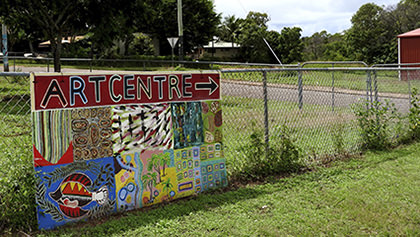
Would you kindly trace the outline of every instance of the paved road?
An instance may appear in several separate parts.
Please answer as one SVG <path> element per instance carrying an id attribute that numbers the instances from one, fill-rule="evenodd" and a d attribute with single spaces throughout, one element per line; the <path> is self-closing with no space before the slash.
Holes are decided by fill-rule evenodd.
<path id="1" fill-rule="evenodd" d="M 325 105 L 332 106 L 334 100 L 334 106 L 343 107 L 348 107 L 353 104 L 366 99 L 366 92 L 360 91 L 345 90 L 336 88 L 334 96 L 330 88 L 308 87 L 304 87 L 302 98 L 303 104 Z M 231 96 L 238 96 L 248 98 L 254 98 L 263 99 L 263 89 L 261 84 L 246 82 L 242 82 L 227 80 L 222 80 L 222 95 Z M 299 102 L 299 94 L 297 88 L 289 85 L 282 85 L 268 84 L 268 100 L 295 102 Z M 407 112 L 409 109 L 409 99 L 407 95 L 393 94 L 380 94 L 379 99 L 381 101 L 388 99 L 393 102 L 400 112 Z M 45 72 L 48 70 L 43 67 L 19 67 L 19 71 L 26 72 Z M 84 73 L 90 72 L 86 69 L 79 69 L 63 68 L 61 72 Z M 95 73 L 114 73 L 117 71 L 95 70 Z"/>
<path id="2" fill-rule="evenodd" d="M 302 100 L 303 104 L 324 105 L 333 106 L 333 100 L 334 102 L 334 106 L 343 107 L 348 107 L 355 103 L 359 102 L 360 100 L 365 101 L 367 96 L 365 91 L 360 91 L 344 90 L 336 88 L 334 93 L 332 93 L 331 88 L 322 88 L 304 87 L 302 95 Z M 263 87 L 254 83 L 233 82 L 224 80 L 222 84 L 222 91 L 223 95 L 234 96 L 239 96 L 247 98 L 254 98 L 263 99 Z M 267 94 L 267 99 L 272 100 L 294 102 L 299 103 L 299 94 L 297 88 L 292 88 L 287 85 L 268 85 Z M 378 98 L 381 102 L 387 99 L 394 103 L 400 112 L 407 112 L 409 109 L 409 99 L 407 95 L 393 94 L 380 94 Z"/>

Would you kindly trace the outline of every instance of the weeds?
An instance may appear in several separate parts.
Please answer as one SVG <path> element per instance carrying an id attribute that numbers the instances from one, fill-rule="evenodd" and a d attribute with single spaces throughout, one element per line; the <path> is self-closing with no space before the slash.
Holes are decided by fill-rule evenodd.
<path id="1" fill-rule="evenodd" d="M 334 151 L 336 155 L 340 155 L 345 153 L 344 135 L 345 131 L 345 124 L 343 123 L 339 123 L 335 125 L 333 130 L 332 131 L 332 136 Z"/>
<path id="2" fill-rule="evenodd" d="M 384 104 L 379 101 L 375 101 L 372 103 L 367 102 L 365 103 L 356 104 L 353 108 L 355 114 L 358 122 L 361 134 L 362 140 L 362 146 L 364 150 L 383 150 L 389 148 L 392 143 L 392 140 L 389 131 L 393 121 L 396 119 L 400 119 L 398 115 L 397 110 L 394 103 L 390 103 L 387 99 Z"/>
<path id="3" fill-rule="evenodd" d="M 420 99 L 418 93 L 418 89 L 413 87 L 411 99 L 410 101 L 411 107 L 409 111 L 408 117 L 409 125 L 409 137 L 417 141 L 420 137 Z"/>
<path id="4" fill-rule="evenodd" d="M 250 135 L 248 143 L 244 145 L 240 148 L 242 154 L 245 154 L 242 160 L 242 169 L 238 170 L 238 178 L 242 180 L 256 179 L 259 180 L 270 175 L 293 173 L 294 172 L 299 171 L 303 164 L 300 159 L 301 155 L 301 151 L 295 143 L 291 136 L 291 131 L 285 126 L 281 126 L 275 133 L 276 135 L 271 137 L 271 141 L 269 147 L 265 142 L 263 132 L 260 130 L 254 130 L 252 134 Z"/>
<path id="5" fill-rule="evenodd" d="M 0 176 L 0 233 L 13 230 L 32 230 L 36 228 L 35 203 L 35 177 L 30 146 L 30 141 L 29 136 L 25 137 L 21 136 L 21 141 L 14 144 L 9 144 L 9 147 L 1 147 L 1 150 L 4 151 L 0 160 L 0 168 L 3 172 Z"/>

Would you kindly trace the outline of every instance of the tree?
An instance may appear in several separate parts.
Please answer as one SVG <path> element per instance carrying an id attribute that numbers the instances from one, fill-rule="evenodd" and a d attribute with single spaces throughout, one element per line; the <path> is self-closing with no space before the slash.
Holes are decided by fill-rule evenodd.
<path id="1" fill-rule="evenodd" d="M 302 29 L 298 27 L 288 28 L 290 27 L 286 27 L 281 30 L 280 44 L 278 47 L 278 49 L 282 59 L 282 62 L 287 63 L 298 62 L 302 61 L 303 57 L 303 46 L 304 48 L 303 42 L 301 38 L 301 33 Z"/>
<path id="2" fill-rule="evenodd" d="M 381 55 L 383 48 L 383 41 L 381 37 L 383 30 L 380 19 L 383 12 L 383 8 L 375 4 L 371 3 L 368 3 L 361 6 L 351 20 L 352 26 L 346 33 L 347 40 L 356 58 L 354 59 L 364 61 L 370 64 L 376 61 L 378 55 Z"/>
<path id="3" fill-rule="evenodd" d="M 153 196 L 153 188 L 155 187 L 157 178 L 157 174 L 153 172 L 152 173 L 148 173 L 142 176 L 143 185 L 147 187 L 147 188 L 150 192 L 150 195 L 149 202 L 152 203 L 154 199 Z"/>
<path id="4" fill-rule="evenodd" d="M 269 20 L 268 14 L 264 13 L 254 12 L 250 11 L 247 16 L 242 22 L 241 27 L 241 33 L 238 38 L 238 40 L 241 46 L 241 56 L 244 61 L 255 62 L 268 62 L 270 58 L 267 49 L 267 47 L 263 39 L 267 36 L 267 23 Z"/>
<path id="5" fill-rule="evenodd" d="M 267 36 L 267 40 L 282 63 L 289 64 L 289 63 L 302 61 L 303 57 L 303 42 L 301 38 L 301 29 L 297 27 L 290 28 L 286 27 L 282 29 L 281 34 L 276 31 L 272 31 L 268 32 Z M 277 63 L 276 60 L 272 54 L 270 54 L 272 59 L 271 61 Z"/>
<path id="6" fill-rule="evenodd" d="M 232 45 L 238 42 L 238 38 L 241 30 L 241 19 L 236 18 L 233 14 L 232 16 L 225 17 L 223 23 L 219 26 L 218 33 L 219 36 L 221 40 L 229 42 L 232 42 Z"/>
<path id="7" fill-rule="evenodd" d="M 162 191 L 167 193 L 168 198 L 170 198 L 170 192 L 174 190 L 171 189 L 173 188 L 173 184 L 171 182 L 169 177 L 165 180 L 167 181 L 162 182 L 163 188 L 163 190 Z"/>
<path id="8" fill-rule="evenodd" d="M 151 158 L 148 159 L 148 165 L 147 170 L 153 172 L 153 168 L 156 172 L 158 180 L 157 183 L 159 183 L 161 182 L 160 171 L 161 163 L 161 159 L 160 155 L 154 154 L 152 154 Z"/>
<path id="9" fill-rule="evenodd" d="M 330 35 L 328 39 L 328 43 L 325 44 L 323 48 L 324 50 L 322 55 L 321 60 L 328 61 L 346 61 L 351 59 L 348 45 L 344 38 L 343 34 L 337 33 L 333 35 Z"/>
<path id="10" fill-rule="evenodd" d="M 182 0 L 183 8 L 184 48 L 185 52 L 190 52 L 197 46 L 206 45 L 210 41 L 217 32 L 217 27 L 220 22 L 220 14 L 215 13 L 213 2 L 210 0 Z M 160 41 L 161 54 L 171 54 L 171 49 L 169 44 L 167 41 L 167 37 L 171 37 L 178 36 L 177 10 L 177 0 L 164 0 L 160 1 L 152 0 L 146 0 L 147 5 L 150 6 L 149 24 L 145 26 L 143 22 L 137 22 L 136 27 L 144 29 L 144 33 L 150 33 Z"/>
<path id="11" fill-rule="evenodd" d="M 304 55 L 305 61 L 311 61 L 322 60 L 320 59 L 324 57 L 323 56 L 326 44 L 328 44 L 328 39 L 329 41 L 330 35 L 327 31 L 323 30 L 324 31 L 314 33 L 312 36 L 303 38 L 304 46 Z"/>
<path id="12" fill-rule="evenodd" d="M 54 71 L 61 72 L 61 65 L 60 61 L 62 46 L 62 38 L 92 32 L 92 40 L 98 45 L 103 45 L 108 46 L 119 32 L 126 29 L 126 24 L 129 18 L 122 9 L 132 9 L 133 7 L 128 5 L 131 1 L 126 2 L 122 0 L 70 0 L 66 1 L 54 0 L 0 0 L 0 13 L 7 25 L 15 25 L 25 30 L 27 34 L 37 34 L 41 33 L 43 38 L 50 41 L 51 51 L 54 58 Z M 32 24 L 30 29 L 24 26 L 29 22 Z"/>

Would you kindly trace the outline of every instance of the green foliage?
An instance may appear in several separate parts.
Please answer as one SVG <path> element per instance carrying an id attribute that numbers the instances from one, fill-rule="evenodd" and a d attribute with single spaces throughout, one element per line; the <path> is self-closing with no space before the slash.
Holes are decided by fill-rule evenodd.
<path id="1" fill-rule="evenodd" d="M 420 97 L 418 94 L 418 90 L 417 88 L 413 88 L 410 101 L 411 107 L 408 114 L 409 128 L 409 135 L 412 139 L 419 140 L 420 138 Z"/>
<path id="2" fill-rule="evenodd" d="M 337 155 L 342 155 L 346 152 L 345 149 L 344 137 L 345 129 L 345 124 L 343 123 L 339 123 L 335 125 L 333 130 L 332 132 L 332 136 L 334 148 L 334 150 Z"/>
<path id="3" fill-rule="evenodd" d="M 298 27 L 288 28 L 290 27 L 284 27 L 280 33 L 273 31 L 268 32 L 267 39 L 273 49 L 275 53 L 284 64 L 289 64 L 295 62 L 301 62 L 303 59 L 303 50 L 304 46 L 303 42 L 301 38 L 301 33 L 302 29 Z M 270 61 L 277 63 L 273 55 L 271 53 L 272 60 Z"/>
<path id="4" fill-rule="evenodd" d="M 383 31 L 381 24 L 380 19 L 383 9 L 380 7 L 373 3 L 367 3 L 360 7 L 356 14 L 352 17 L 351 21 L 353 25 L 346 34 L 347 39 L 352 48 L 355 55 L 356 60 L 364 61 L 370 64 L 375 62 L 375 57 L 381 54 L 383 45 L 382 44 L 381 35 Z"/>
<path id="5" fill-rule="evenodd" d="M 239 43 L 241 46 L 241 56 L 245 61 L 250 62 L 268 62 L 269 56 L 266 44 L 263 40 L 266 36 L 268 27 L 266 23 L 270 20 L 268 15 L 265 13 L 254 12 L 250 11 L 246 18 L 241 21 L 241 33 L 238 38 Z"/>
<path id="6" fill-rule="evenodd" d="M 241 19 L 237 18 L 233 15 L 225 17 L 223 23 L 219 26 L 218 31 L 217 33 L 220 39 L 227 42 L 231 42 L 238 43 L 238 37 L 240 33 L 241 29 Z"/>
<path id="7" fill-rule="evenodd" d="M 152 43 L 152 39 L 148 36 L 144 34 L 140 33 L 136 34 L 135 35 L 133 41 L 129 46 L 129 54 L 132 55 L 153 55 L 154 53 L 154 48 Z"/>
<path id="8" fill-rule="evenodd" d="M 2 155 L 0 159 L 0 170 L 2 170 L 0 177 L 0 233 L 9 231 L 14 232 L 18 230 L 32 230 L 36 229 L 37 223 L 35 213 L 35 172 L 33 166 L 33 159 L 30 138 L 25 136 L 20 136 L 15 142 L 7 147 L 2 143 L 0 144 L 2 152 Z"/>
<path id="9" fill-rule="evenodd" d="M 291 137 L 291 132 L 286 126 L 282 126 L 275 132 L 276 136 L 272 136 L 272 140 L 268 148 L 264 140 L 264 136 L 262 130 L 254 130 L 252 134 L 250 135 L 248 143 L 244 145 L 240 148 L 242 153 L 247 155 L 239 161 L 243 167 L 237 174 L 237 179 L 244 180 L 259 180 L 271 175 L 285 174 L 299 171 L 303 164 L 301 163 L 300 158 L 301 152 Z"/>
<path id="10" fill-rule="evenodd" d="M 183 6 L 184 52 L 191 52 L 197 46 L 208 44 L 216 34 L 218 25 L 220 24 L 220 14 L 215 13 L 213 1 L 209 0 L 183 0 L 182 2 Z M 148 25 L 141 21 L 136 23 L 137 28 L 143 28 L 142 32 L 150 34 L 160 40 L 160 48 L 161 54 L 171 55 L 171 47 L 167 41 L 167 37 L 171 37 L 178 36 L 177 10 L 177 0 L 166 0 L 160 1 L 146 0 L 148 14 L 146 16 L 150 19 L 147 19 Z"/>
<path id="11" fill-rule="evenodd" d="M 354 113 L 357 119 L 362 138 L 363 148 L 366 150 L 382 150 L 390 148 L 391 143 L 392 145 L 391 138 L 390 129 L 393 121 L 399 118 L 397 111 L 394 104 L 386 100 L 384 104 L 378 101 L 374 101 L 373 103 L 368 103 L 370 102 L 356 104 L 353 108 Z"/>
<path id="12" fill-rule="evenodd" d="M 406 235 L 419 236 L 418 222 L 420 203 L 418 185 L 418 179 L 420 143 L 393 151 L 369 153 L 362 158 L 349 159 L 345 161 L 333 162 L 328 168 L 318 167 L 314 171 L 281 179 L 271 178 L 261 185 L 246 185 L 227 192 L 219 192 L 203 194 L 193 198 L 181 200 L 174 203 L 145 211 L 132 211 L 120 216 L 107 218 L 106 221 L 101 220 L 92 224 L 80 224 L 39 233 L 44 236 L 200 236 L 204 235 L 215 236 L 310 236 L 315 235 L 338 236 L 363 236 L 367 235 L 392 236 Z"/>

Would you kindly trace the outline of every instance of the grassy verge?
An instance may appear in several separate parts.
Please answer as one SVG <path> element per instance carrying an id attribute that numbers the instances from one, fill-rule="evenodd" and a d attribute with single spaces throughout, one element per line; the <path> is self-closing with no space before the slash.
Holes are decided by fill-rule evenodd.
<path id="1" fill-rule="evenodd" d="M 414 144 L 391 152 L 369 153 L 363 158 L 354 159 L 332 163 L 330 168 L 319 168 L 315 171 L 282 179 L 272 179 L 263 185 L 250 185 L 227 192 L 206 194 L 147 211 L 136 211 L 109 218 L 106 222 L 98 221 L 92 224 L 78 225 L 51 232 L 42 232 L 38 234 L 52 236 L 58 235 L 65 236 L 132 236 L 183 235 L 198 236 L 209 235 L 214 236 L 261 235 L 265 236 L 292 235 L 410 235 L 419 235 L 420 207 L 419 191 L 420 178 L 418 174 L 420 163 L 417 155 L 420 150 L 420 144 Z"/>

